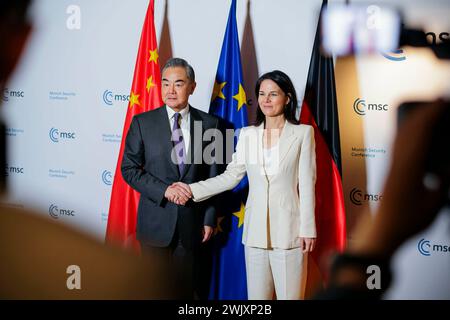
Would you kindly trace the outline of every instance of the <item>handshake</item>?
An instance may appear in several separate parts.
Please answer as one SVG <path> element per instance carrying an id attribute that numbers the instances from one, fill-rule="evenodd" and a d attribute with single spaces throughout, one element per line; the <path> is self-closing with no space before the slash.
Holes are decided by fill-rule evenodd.
<path id="1" fill-rule="evenodd" d="M 180 182 L 175 182 L 167 188 L 164 195 L 169 201 L 174 203 L 178 205 L 185 205 L 187 201 L 191 198 L 192 198 L 192 192 L 188 184 L 187 184 Z"/>

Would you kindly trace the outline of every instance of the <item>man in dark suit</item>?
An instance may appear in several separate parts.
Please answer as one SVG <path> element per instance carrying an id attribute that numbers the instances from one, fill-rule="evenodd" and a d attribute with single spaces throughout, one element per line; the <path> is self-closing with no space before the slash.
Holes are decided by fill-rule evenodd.
<path id="1" fill-rule="evenodd" d="M 167 62 L 162 71 L 162 97 L 165 104 L 163 107 L 137 115 L 133 119 L 127 136 L 121 169 L 125 181 L 141 194 L 138 210 L 137 229 L 137 237 L 141 244 L 143 250 L 159 256 L 168 262 L 174 275 L 170 280 L 170 284 L 180 288 L 180 298 L 206 297 L 207 285 L 199 279 L 200 272 L 204 278 L 209 273 L 204 270 L 208 262 L 201 259 L 205 244 L 211 237 L 216 220 L 215 208 L 209 203 L 196 203 L 189 201 L 189 196 L 179 187 L 171 184 L 178 181 L 190 183 L 216 176 L 218 172 L 217 164 L 203 159 L 203 151 L 211 142 L 202 140 L 205 130 L 218 128 L 218 118 L 189 106 L 188 99 L 196 87 L 194 70 L 184 59 L 174 58 Z M 203 291 L 198 287 L 203 283 Z"/>

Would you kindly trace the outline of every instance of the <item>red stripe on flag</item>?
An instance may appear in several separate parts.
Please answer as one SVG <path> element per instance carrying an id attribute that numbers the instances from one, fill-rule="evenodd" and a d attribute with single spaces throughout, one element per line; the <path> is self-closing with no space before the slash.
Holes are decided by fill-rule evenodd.
<path id="1" fill-rule="evenodd" d="M 312 125 L 314 127 L 316 148 L 316 154 L 317 176 L 315 191 L 316 197 L 316 207 L 315 211 L 316 217 L 317 239 L 315 250 L 310 255 L 314 261 L 311 262 L 317 267 L 320 274 L 308 274 L 307 286 L 307 292 L 313 292 L 316 290 L 308 288 L 319 288 L 327 281 L 328 275 L 328 259 L 331 253 L 344 251 L 346 237 L 346 222 L 344 202 L 342 184 L 342 180 L 337 167 L 331 155 L 327 144 L 321 132 L 316 123 L 308 105 L 303 103 L 300 119 L 300 123 Z"/>

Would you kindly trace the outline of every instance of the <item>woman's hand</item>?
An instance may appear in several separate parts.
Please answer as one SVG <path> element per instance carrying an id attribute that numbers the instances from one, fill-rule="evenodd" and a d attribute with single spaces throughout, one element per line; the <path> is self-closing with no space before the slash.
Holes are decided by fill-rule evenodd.
<path id="1" fill-rule="evenodd" d="M 303 253 L 312 252 L 315 247 L 316 242 L 316 238 L 305 238 L 301 237 L 301 246 L 300 246 L 303 252 Z"/>
<path id="2" fill-rule="evenodd" d="M 192 192 L 190 186 L 188 184 L 181 182 L 176 182 L 172 184 L 172 185 L 177 187 L 182 190 L 184 194 L 188 196 L 190 198 L 192 198 Z"/>
<path id="3" fill-rule="evenodd" d="M 175 183 L 174 183 L 166 189 L 165 193 L 165 197 L 170 201 L 178 205 L 185 205 L 188 200 L 192 197 L 192 193 L 190 189 L 189 185 L 185 184 L 181 182 L 177 182 Z"/>

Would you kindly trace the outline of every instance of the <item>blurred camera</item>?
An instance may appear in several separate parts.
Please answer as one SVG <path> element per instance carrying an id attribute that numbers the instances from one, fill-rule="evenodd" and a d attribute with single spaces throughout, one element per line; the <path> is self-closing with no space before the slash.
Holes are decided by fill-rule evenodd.
<path id="1" fill-rule="evenodd" d="M 429 149 L 422 152 L 428 152 L 426 163 L 426 171 L 434 174 L 440 178 L 443 184 L 449 186 L 450 184 L 450 101 L 436 100 L 438 101 L 407 102 L 403 103 L 398 107 L 397 116 L 397 126 L 399 127 L 409 115 L 417 109 L 432 105 L 444 105 L 444 111 L 433 129 L 431 144 Z M 447 202 L 447 206 L 450 206 L 450 189 L 449 192 Z"/>
<path id="2" fill-rule="evenodd" d="M 321 39 L 322 49 L 325 54 L 339 56 L 363 53 L 390 52 L 399 49 L 401 30 L 401 18 L 399 12 L 392 8 L 386 6 L 370 5 L 356 5 L 335 4 L 325 7 L 321 17 Z"/>

